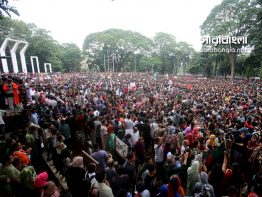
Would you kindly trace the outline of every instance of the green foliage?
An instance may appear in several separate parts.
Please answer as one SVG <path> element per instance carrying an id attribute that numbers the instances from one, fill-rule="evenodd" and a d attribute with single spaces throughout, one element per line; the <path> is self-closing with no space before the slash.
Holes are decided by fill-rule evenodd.
<path id="1" fill-rule="evenodd" d="M 202 35 L 217 36 L 221 35 L 222 36 L 248 36 L 251 32 L 252 29 L 256 23 L 259 16 L 258 11 L 261 7 L 258 6 L 257 0 L 223 0 L 222 3 L 213 8 L 206 20 L 201 24 Z M 235 72 L 237 53 L 235 52 L 229 52 L 229 56 L 231 68 L 231 79 L 234 79 Z M 237 50 L 237 49 L 242 47 L 242 45 L 231 44 L 226 47 Z"/>
<path id="2" fill-rule="evenodd" d="M 262 54 L 259 55 L 255 53 L 251 53 L 249 57 L 248 57 L 244 60 L 244 64 L 247 78 L 248 77 L 257 76 L 259 75 L 259 71 L 262 65 L 261 58 L 261 56 Z"/>
<path id="3" fill-rule="evenodd" d="M 154 45 L 154 50 L 156 55 L 159 56 L 159 57 L 161 61 L 160 72 L 163 73 L 171 72 L 174 64 L 175 64 L 176 46 L 177 48 L 176 38 L 172 35 L 166 33 L 158 32 L 153 39 Z"/>
<path id="4" fill-rule="evenodd" d="M 175 71 L 182 65 L 186 65 L 194 52 L 193 48 L 185 42 L 177 43 L 174 36 L 166 33 L 158 32 L 152 40 L 136 32 L 120 30 L 121 29 L 110 29 L 105 31 L 89 34 L 85 39 L 83 47 L 84 54 L 91 67 L 99 66 L 101 71 L 107 71 L 109 66 L 111 70 L 114 63 L 115 71 L 134 71 L 136 66 L 136 71 L 149 71 L 154 70 L 163 73 L 176 73 Z"/>
<path id="5" fill-rule="evenodd" d="M 259 70 L 259 77 L 262 78 L 262 65 Z"/>
<path id="6" fill-rule="evenodd" d="M 81 51 L 78 46 L 72 43 L 65 43 L 67 44 L 63 44 L 63 47 L 61 53 L 61 58 L 64 70 L 64 71 L 69 72 L 73 72 L 71 71 L 77 72 L 75 71 L 80 71 L 81 64 L 80 66 L 81 58 Z"/>
<path id="7" fill-rule="evenodd" d="M 254 47 L 254 48 L 250 55 L 246 60 L 245 64 L 246 64 L 254 68 L 257 72 L 254 73 L 257 75 L 259 73 L 262 78 L 262 74 L 262 32 L 262 0 L 257 0 L 255 5 L 257 9 L 256 8 L 257 19 L 253 24 L 248 38 L 250 42 L 250 45 Z"/>
<path id="8" fill-rule="evenodd" d="M 81 55 L 81 51 L 76 45 L 71 43 L 62 45 L 53 39 L 48 30 L 42 29 L 38 27 L 34 24 L 27 24 L 21 21 L 15 20 L 8 18 L 3 18 L 0 22 L 0 42 L 2 43 L 4 39 L 8 37 L 13 39 L 22 40 L 29 42 L 29 46 L 26 52 L 26 60 L 28 65 L 30 65 L 30 56 L 37 56 L 39 60 L 40 70 L 42 72 L 44 72 L 44 63 L 52 63 L 52 71 L 79 71 L 80 69 Z M 28 66 L 28 71 L 31 72 L 31 66 Z"/>
<path id="9" fill-rule="evenodd" d="M 249 44 L 252 46 L 255 46 L 255 48 L 261 48 L 262 42 L 261 44 L 262 36 L 262 0 L 255 0 L 252 6 L 255 7 L 253 15 L 254 14 L 256 16 L 256 20 L 253 20 L 253 23 L 251 23 L 248 40 L 249 40 Z"/>
<path id="10" fill-rule="evenodd" d="M 142 56 L 142 57 L 139 62 L 139 66 L 140 64 L 138 71 L 147 72 L 145 71 L 149 71 L 151 72 L 152 70 L 152 66 L 154 70 L 155 71 L 160 72 L 161 68 L 161 60 L 159 56 Z"/>
<path id="11" fill-rule="evenodd" d="M 193 58 L 189 61 L 189 65 L 187 69 L 189 73 L 194 74 L 204 74 L 204 67 L 202 66 L 203 58 L 201 57 L 201 53 L 196 53 L 191 57 Z"/>
<path id="12" fill-rule="evenodd" d="M 237 59 L 236 66 L 237 64 L 236 69 L 236 73 L 237 73 L 242 76 L 245 75 L 247 68 L 247 64 L 246 66 L 245 62 L 247 58 L 247 55 L 242 55 L 244 54 L 240 55 Z"/>
<path id="13" fill-rule="evenodd" d="M 105 71 L 105 68 L 107 71 L 108 63 L 110 68 L 111 68 L 114 60 L 115 71 L 126 70 L 131 70 L 131 64 L 130 60 L 134 53 L 139 54 L 148 54 L 152 46 L 152 41 L 148 38 L 144 36 L 137 32 L 127 31 L 119 29 L 108 29 L 108 30 L 101 32 L 94 33 L 90 34 L 85 38 L 83 46 L 83 51 L 91 65 L 99 65 L 101 70 Z"/>
<path id="14" fill-rule="evenodd" d="M 189 62 L 189 67 L 187 69 L 189 73 L 196 74 L 202 74 L 202 75 L 207 77 L 211 77 L 213 68 L 212 64 L 213 60 L 213 56 L 212 58 L 211 54 L 205 53 L 195 53 L 192 57 Z"/>
<path id="15" fill-rule="evenodd" d="M 11 15 L 12 13 L 18 16 L 19 16 L 19 12 L 17 11 L 15 7 L 9 5 L 8 0 L 0 0 L 0 19 L 6 18 L 4 17 L 7 16 L 11 17 Z"/>
<path id="16" fill-rule="evenodd" d="M 23 21 L 13 20 L 11 18 L 7 18 L 7 17 L 0 20 L 0 42 L 2 43 L 5 38 L 7 37 L 15 39 L 23 40 L 27 40 L 31 36 L 31 32 L 29 26 L 25 23 Z"/>
<path id="17" fill-rule="evenodd" d="M 156 34 L 156 35 L 153 39 L 155 46 L 154 52 L 160 57 L 161 61 L 160 72 L 163 73 L 172 73 L 177 74 L 178 67 L 182 67 L 185 73 L 185 69 L 190 59 L 195 51 L 194 50 L 191 45 L 185 42 L 176 42 L 176 38 L 172 35 L 165 33 L 160 32 Z"/>
<path id="18" fill-rule="evenodd" d="M 31 31 L 31 36 L 27 41 L 29 42 L 29 46 L 27 52 L 27 56 L 38 56 L 40 65 L 40 69 L 43 73 L 44 69 L 44 63 L 51 63 L 52 65 L 53 71 L 61 71 L 61 62 L 60 51 L 60 47 L 59 43 L 52 38 L 49 34 L 50 32 L 44 29 L 37 28 L 35 25 L 32 24 L 29 26 Z M 29 70 L 30 72 L 30 67 Z"/>

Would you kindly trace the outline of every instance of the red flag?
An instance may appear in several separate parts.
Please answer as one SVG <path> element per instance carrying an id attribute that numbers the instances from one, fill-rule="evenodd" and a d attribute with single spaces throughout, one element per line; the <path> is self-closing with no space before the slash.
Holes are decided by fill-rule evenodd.
<path id="1" fill-rule="evenodd" d="M 187 89 L 190 90 L 192 89 L 192 85 L 191 84 L 187 84 Z"/>

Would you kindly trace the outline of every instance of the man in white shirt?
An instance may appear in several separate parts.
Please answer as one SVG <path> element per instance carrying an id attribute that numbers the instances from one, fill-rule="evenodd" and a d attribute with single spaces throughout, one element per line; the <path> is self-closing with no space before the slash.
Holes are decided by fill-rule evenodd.
<path id="1" fill-rule="evenodd" d="M 128 114 L 126 117 L 124 124 L 125 124 L 125 135 L 129 133 L 132 137 L 133 134 L 133 130 L 134 124 L 132 120 L 131 119 L 130 115 Z"/>
<path id="2" fill-rule="evenodd" d="M 131 137 L 131 146 L 134 146 L 139 139 L 140 137 L 138 129 L 135 127 L 134 128 L 133 133 Z"/>
<path id="3" fill-rule="evenodd" d="M 106 179 L 105 171 L 103 170 L 99 170 L 98 172 L 97 170 L 95 177 L 97 181 L 96 180 L 95 187 L 97 187 L 99 191 L 99 197 L 114 197 L 113 192 L 112 194 L 112 190 L 109 186 L 109 184 L 107 180 Z"/>
<path id="4" fill-rule="evenodd" d="M 164 139 L 158 138 L 157 139 L 156 137 L 154 146 L 155 154 L 155 161 L 157 165 L 157 172 L 160 172 L 161 173 L 163 169 L 164 154 L 164 150 L 163 143 Z M 166 136 L 162 137 L 165 138 L 165 137 Z M 160 174 L 157 175 L 160 176 Z"/>

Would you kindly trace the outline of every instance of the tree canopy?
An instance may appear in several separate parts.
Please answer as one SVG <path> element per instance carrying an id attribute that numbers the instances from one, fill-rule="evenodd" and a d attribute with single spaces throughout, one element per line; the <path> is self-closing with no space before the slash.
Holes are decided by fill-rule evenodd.
<path id="1" fill-rule="evenodd" d="M 223 0 L 221 3 L 213 8 L 208 16 L 201 26 L 202 35 L 213 36 L 229 36 L 233 37 L 242 36 L 246 36 L 249 38 L 253 38 L 254 41 L 248 43 L 250 47 L 255 44 L 257 45 L 261 44 L 261 39 L 259 40 L 259 35 L 261 37 L 261 33 L 259 34 L 258 28 L 260 28 L 260 33 L 261 31 L 261 0 Z M 231 79 L 233 79 L 235 74 L 237 59 L 238 54 L 237 49 L 244 47 L 243 45 L 239 44 L 233 44 L 231 43 L 227 46 L 223 45 L 222 47 L 228 47 L 230 50 L 228 54 L 230 64 L 231 72 Z"/>
<path id="2" fill-rule="evenodd" d="M 49 31 L 38 27 L 34 24 L 27 24 L 22 21 L 16 20 L 6 17 L 0 20 L 0 44 L 7 37 L 18 40 L 23 40 L 29 42 L 29 45 L 26 54 L 26 60 L 29 64 L 30 60 L 30 56 L 37 56 L 39 60 L 40 65 L 40 69 L 43 73 L 44 69 L 43 67 L 44 63 L 51 63 L 54 71 L 71 71 L 80 70 L 80 63 L 82 60 L 81 52 L 80 48 L 75 45 L 71 43 L 65 44 L 60 44 L 55 40 L 51 36 Z M 31 72 L 31 67 L 28 65 L 28 71 Z M 75 65 L 74 70 L 68 68 Z M 12 46 L 12 43 L 8 44 Z"/>
<path id="3" fill-rule="evenodd" d="M 9 5 L 9 4 L 8 0 L 0 0 L 0 19 L 3 19 L 5 15 L 6 17 L 6 15 L 10 17 L 11 17 L 11 15 L 12 13 L 19 16 L 19 13 L 15 7 Z"/>
<path id="4" fill-rule="evenodd" d="M 86 58 L 90 65 L 95 67 L 99 65 L 101 71 L 106 71 L 114 69 L 116 71 L 152 71 L 164 73 L 174 73 L 174 65 L 181 66 L 181 62 L 187 63 L 194 50 L 188 43 L 184 42 L 177 43 L 174 36 L 166 33 L 161 32 L 157 33 L 153 39 L 147 37 L 140 34 L 140 33 L 127 30 L 115 29 L 110 29 L 105 31 L 93 33 L 86 36 L 83 46 L 83 51 Z"/>
<path id="5" fill-rule="evenodd" d="M 131 71 L 154 72 L 179 74 L 184 74 L 187 72 L 198 74 L 202 74 L 208 77 L 231 74 L 232 80 L 235 74 L 246 76 L 258 76 L 259 70 L 262 76 L 261 58 L 262 54 L 262 32 L 261 28 L 262 14 L 262 0 L 223 0 L 220 5 L 215 6 L 201 26 L 201 34 L 209 36 L 248 36 L 248 46 L 230 44 L 221 46 L 203 46 L 208 49 L 213 48 L 220 48 L 237 49 L 245 47 L 253 48 L 251 54 L 240 54 L 236 52 L 223 53 L 219 52 L 196 52 L 191 45 L 185 42 L 178 42 L 175 36 L 167 33 L 161 32 L 156 33 L 153 38 L 149 38 L 137 32 L 119 29 L 110 29 L 100 32 L 95 32 L 87 35 L 84 41 L 82 51 L 78 46 L 73 43 L 65 43 L 61 44 L 54 40 L 48 30 L 42 29 L 33 24 L 27 24 L 22 21 L 14 20 L 5 16 L 10 14 L 13 10 L 9 5 L 7 1 L 0 1 L 0 16 L 3 18 L 0 21 L 0 43 L 7 37 L 15 39 L 28 41 L 30 43 L 26 54 L 27 62 L 30 62 L 30 56 L 38 56 L 39 58 L 41 71 L 43 71 L 43 63 L 48 62 L 52 63 L 53 71 L 60 71 L 69 72 L 81 70 L 81 64 L 86 65 L 92 70 L 101 71 Z M 4 8 L 9 14 L 4 14 Z"/>

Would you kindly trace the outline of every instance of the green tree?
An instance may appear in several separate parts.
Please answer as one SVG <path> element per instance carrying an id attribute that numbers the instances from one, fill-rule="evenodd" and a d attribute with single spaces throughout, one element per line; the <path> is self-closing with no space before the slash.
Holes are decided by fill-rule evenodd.
<path id="1" fill-rule="evenodd" d="M 262 0 L 258 0 L 256 1 L 257 13 L 257 20 L 255 21 L 254 22 L 251 28 L 250 33 L 248 38 L 250 42 L 250 45 L 253 46 L 253 49 L 249 57 L 246 59 L 245 64 L 250 67 L 254 67 L 252 68 L 255 69 L 255 73 L 257 74 L 260 73 L 260 77 L 262 78 L 262 24 Z M 260 72 L 257 71 L 260 70 Z"/>
<path id="2" fill-rule="evenodd" d="M 258 9 L 256 5 L 256 0 L 223 0 L 221 4 L 214 7 L 207 18 L 201 26 L 202 31 L 202 35 L 211 36 L 221 36 L 219 35 L 228 36 L 235 36 L 233 37 L 242 36 L 248 36 L 251 28 L 257 18 Z M 231 79 L 234 79 L 235 73 L 236 62 L 237 54 L 238 49 L 243 45 L 229 44 L 228 48 L 233 50 L 229 52 L 229 56 L 231 71 Z"/>
<path id="3" fill-rule="evenodd" d="M 157 72 L 160 72 L 161 70 L 161 60 L 159 56 L 155 56 L 154 55 L 150 56 L 142 56 L 139 62 L 138 72 L 139 71 L 147 72 L 146 71 L 152 72 L 152 69 Z"/>
<path id="4" fill-rule="evenodd" d="M 89 62 L 94 65 L 99 65 L 101 70 L 107 71 L 109 66 L 111 69 L 114 60 L 114 66 L 116 71 L 125 70 L 130 70 L 131 62 L 129 61 L 135 52 L 138 54 L 147 54 L 151 49 L 152 45 L 152 41 L 148 38 L 144 36 L 137 32 L 127 31 L 119 29 L 110 29 L 102 32 L 98 32 L 90 34 L 85 38 L 83 46 L 83 51 Z"/>
<path id="5" fill-rule="evenodd" d="M 180 66 L 182 66 L 183 74 L 184 76 L 185 74 L 185 72 L 188 64 L 190 60 L 195 52 L 191 45 L 185 42 L 179 42 L 178 44 L 176 56 Z"/>
<path id="6" fill-rule="evenodd" d="M 34 24 L 27 24 L 21 21 L 17 20 L 13 20 L 7 17 L 0 20 L 0 42 L 2 43 L 5 38 L 10 38 L 18 40 L 23 40 L 29 42 L 29 46 L 26 52 L 26 60 L 28 65 L 30 65 L 30 56 L 37 56 L 39 60 L 40 70 L 42 72 L 44 72 L 44 63 L 51 63 L 52 65 L 53 71 L 69 71 L 71 70 L 76 71 L 80 71 L 81 51 L 74 43 L 61 45 L 57 41 L 53 39 L 48 30 L 42 29 L 38 27 Z M 28 71 L 31 72 L 32 70 L 31 66 L 28 66 Z M 18 51 L 21 49 L 22 45 L 20 45 Z M 12 42 L 8 46 L 12 46 Z"/>
<path id="7" fill-rule="evenodd" d="M 189 73 L 196 74 L 202 74 L 202 75 L 207 77 L 211 77 L 212 73 L 212 68 L 213 57 L 208 53 L 195 53 L 189 61 L 188 63 L 188 67 L 187 69 Z"/>
<path id="8" fill-rule="evenodd" d="M 174 66 L 176 63 L 176 56 L 177 50 L 176 52 L 177 46 L 176 39 L 173 35 L 161 32 L 158 32 L 153 39 L 154 45 L 154 51 L 155 55 L 159 56 L 160 60 L 161 60 L 160 71 L 162 73 L 171 73 L 173 70 L 174 72 Z"/>
<path id="9" fill-rule="evenodd" d="M 82 59 L 81 58 L 81 51 L 77 45 L 73 43 L 66 43 L 62 45 L 63 47 L 61 53 L 61 58 L 64 71 L 69 72 L 73 72 L 71 71 L 77 72 L 75 71 L 80 71 L 81 66 L 80 63 Z"/>
<path id="10" fill-rule="evenodd" d="M 51 63 L 52 65 L 53 71 L 61 71 L 62 69 L 61 59 L 60 55 L 60 51 L 61 47 L 59 43 L 53 39 L 50 35 L 50 32 L 44 29 L 39 28 L 33 24 L 29 25 L 31 32 L 31 36 L 27 41 L 29 42 L 29 46 L 26 55 L 28 56 L 26 57 L 33 56 L 37 56 L 39 59 L 40 69 L 42 73 L 44 70 L 44 66 L 43 68 L 44 63 Z M 31 69 L 29 66 L 29 71 L 31 71 Z M 29 58 L 28 61 L 29 63 Z"/>
<path id="11" fill-rule="evenodd" d="M 11 15 L 12 13 L 19 16 L 19 14 L 17 10 L 14 6 L 11 6 L 8 1 L 9 0 L 0 0 L 0 19 L 3 19 L 6 15 L 10 17 L 11 17 Z"/>
<path id="12" fill-rule="evenodd" d="M 0 21 L 0 42 L 2 43 L 5 38 L 8 37 L 14 39 L 22 40 L 26 40 L 31 37 L 31 32 L 29 27 L 26 23 L 22 22 L 24 21 L 14 20 L 10 18 L 6 17 L 1 20 Z"/>

